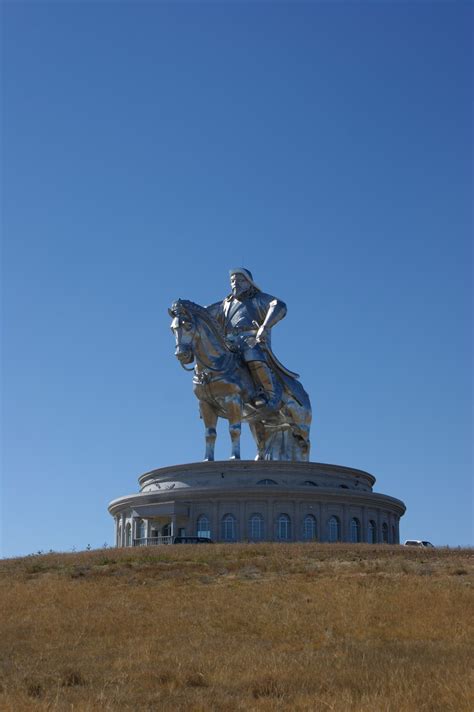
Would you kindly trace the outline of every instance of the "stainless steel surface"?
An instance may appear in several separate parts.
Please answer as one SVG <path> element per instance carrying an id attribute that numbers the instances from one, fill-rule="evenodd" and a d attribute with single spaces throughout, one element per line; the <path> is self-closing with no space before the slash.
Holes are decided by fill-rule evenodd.
<path id="1" fill-rule="evenodd" d="M 298 375 L 285 368 L 274 355 L 271 346 L 271 330 L 286 314 L 286 305 L 274 297 L 261 291 L 254 282 L 250 271 L 242 267 L 231 271 L 231 294 L 220 302 L 204 307 L 187 300 L 176 300 L 169 311 L 176 343 L 175 355 L 185 369 L 194 371 L 193 387 L 200 406 L 200 413 L 205 425 L 206 460 L 213 460 L 217 419 L 221 417 L 228 420 L 232 446 L 231 459 L 240 459 L 240 442 L 241 422 L 248 422 L 257 445 L 257 455 L 255 459 L 309 461 L 310 446 L 309 435 L 311 420 L 311 407 L 308 395 L 298 380 Z M 185 368 L 194 362 L 194 370 Z"/>

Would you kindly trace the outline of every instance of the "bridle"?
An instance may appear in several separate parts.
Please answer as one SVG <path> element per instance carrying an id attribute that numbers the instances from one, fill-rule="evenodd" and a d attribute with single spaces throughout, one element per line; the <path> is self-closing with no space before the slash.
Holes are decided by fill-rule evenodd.
<path id="1" fill-rule="evenodd" d="M 205 371 L 220 372 L 226 371 L 234 357 L 232 351 L 224 341 L 224 346 L 228 352 L 226 361 L 224 363 L 220 368 L 216 368 L 204 362 L 202 358 L 198 360 L 193 349 L 188 349 L 193 352 L 193 353 L 196 364 L 202 366 Z M 196 323 L 194 315 L 190 314 L 186 311 L 185 315 L 181 314 L 176 314 L 179 320 L 184 316 L 193 324 L 193 334 L 192 341 L 194 340 L 196 333 Z M 180 360 L 180 364 L 183 369 L 188 372 L 195 372 L 195 366 L 187 367 Z"/>

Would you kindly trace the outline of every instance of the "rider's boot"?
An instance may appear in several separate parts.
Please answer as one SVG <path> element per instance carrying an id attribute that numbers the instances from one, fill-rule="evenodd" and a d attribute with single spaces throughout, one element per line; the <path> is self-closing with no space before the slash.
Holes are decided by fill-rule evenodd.
<path id="1" fill-rule="evenodd" d="M 257 395 L 254 400 L 254 405 L 258 408 L 270 405 L 270 406 L 274 405 L 275 395 L 274 383 L 271 371 L 267 364 L 261 361 L 250 361 L 248 364 L 254 383 L 258 391 Z"/>

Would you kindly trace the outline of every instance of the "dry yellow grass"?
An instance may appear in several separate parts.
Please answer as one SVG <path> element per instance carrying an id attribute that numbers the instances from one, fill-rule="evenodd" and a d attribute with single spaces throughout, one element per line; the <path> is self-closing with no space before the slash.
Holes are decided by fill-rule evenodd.
<path id="1" fill-rule="evenodd" d="M 470 673 L 473 632 L 473 559 L 471 550 L 423 550 L 384 546 L 243 544 L 239 545 L 187 546 L 45 555 L 0 562 L 1 609 L 0 706 L 1 711 L 182 710 L 193 712 L 255 710 L 414 712 L 471 712 L 474 708 Z"/>

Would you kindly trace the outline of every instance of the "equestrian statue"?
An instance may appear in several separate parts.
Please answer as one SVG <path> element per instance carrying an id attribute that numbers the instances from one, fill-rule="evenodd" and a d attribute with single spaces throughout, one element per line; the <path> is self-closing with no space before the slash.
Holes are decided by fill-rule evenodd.
<path id="1" fill-rule="evenodd" d="M 213 461 L 218 417 L 228 419 L 232 445 L 231 459 L 240 459 L 241 422 L 248 422 L 257 446 L 256 460 L 277 460 L 308 461 L 310 452 L 309 434 L 311 422 L 311 407 L 308 395 L 300 383 L 298 374 L 288 370 L 278 360 L 271 349 L 271 328 L 286 315 L 286 305 L 280 300 L 261 291 L 253 279 L 252 273 L 246 268 L 230 269 L 231 294 L 222 301 L 205 307 L 186 300 L 176 300 L 168 311 L 172 319 L 171 328 L 175 336 L 176 346 L 175 354 L 184 369 L 194 371 L 193 385 L 204 424 L 206 445 L 205 460 Z M 194 368 L 185 368 L 194 362 Z"/>

